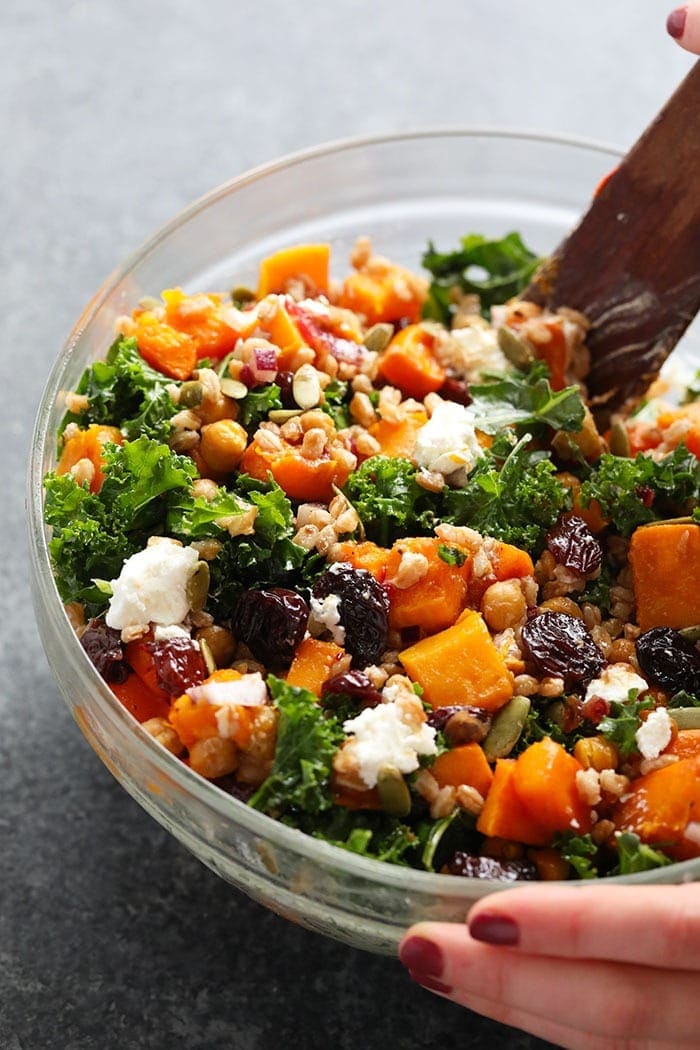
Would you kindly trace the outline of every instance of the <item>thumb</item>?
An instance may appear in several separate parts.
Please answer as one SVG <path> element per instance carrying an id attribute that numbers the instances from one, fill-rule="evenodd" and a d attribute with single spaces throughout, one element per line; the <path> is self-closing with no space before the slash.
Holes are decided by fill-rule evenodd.
<path id="1" fill-rule="evenodd" d="M 666 27 L 670 36 L 685 49 L 696 54 L 700 54 L 700 0 L 693 1 L 672 11 L 667 18 Z"/>

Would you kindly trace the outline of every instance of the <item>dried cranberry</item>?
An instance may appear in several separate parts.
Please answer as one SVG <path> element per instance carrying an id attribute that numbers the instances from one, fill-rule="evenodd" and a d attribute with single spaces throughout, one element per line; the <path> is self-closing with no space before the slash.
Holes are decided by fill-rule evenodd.
<path id="1" fill-rule="evenodd" d="M 610 713 L 611 705 L 607 699 L 594 695 L 584 702 L 581 711 L 583 718 L 596 725 Z"/>
<path id="2" fill-rule="evenodd" d="M 179 696 L 191 686 L 199 684 L 207 677 L 207 669 L 201 651 L 192 638 L 176 637 L 171 639 L 149 643 L 148 647 L 152 655 L 158 685 L 166 692 L 174 696 Z"/>
<path id="3" fill-rule="evenodd" d="M 124 682 L 130 672 L 124 661 L 124 650 L 121 640 L 120 632 L 107 626 L 103 620 L 94 618 L 89 620 L 80 638 L 80 643 L 98 672 L 106 681 L 116 683 Z"/>
<path id="4" fill-rule="evenodd" d="M 292 389 L 294 373 L 287 371 L 278 372 L 274 381 L 278 386 L 280 390 L 280 398 L 284 409 L 294 409 L 298 407 L 294 399 Z"/>
<path id="5" fill-rule="evenodd" d="M 646 509 L 650 508 L 654 502 L 655 492 L 653 488 L 648 485 L 641 485 L 636 487 L 636 494 Z"/>
<path id="6" fill-rule="evenodd" d="M 331 594 L 339 597 L 338 613 L 340 625 L 345 629 L 345 650 L 353 656 L 353 667 L 363 667 L 377 662 L 386 648 L 388 625 L 389 600 L 385 590 L 368 571 L 354 568 L 346 563 L 335 563 L 314 584 L 312 592 L 314 598 L 322 601 Z"/>
<path id="7" fill-rule="evenodd" d="M 467 406 L 471 404 L 473 400 L 467 382 L 450 377 L 447 377 L 438 392 L 444 400 L 452 401 L 463 406 Z"/>
<path id="8" fill-rule="evenodd" d="M 333 676 L 322 685 L 322 700 L 334 696 L 348 697 L 356 701 L 361 708 L 374 707 L 381 703 L 381 694 L 375 689 L 367 675 L 357 669 Z"/>
<path id="9" fill-rule="evenodd" d="M 238 636 L 249 648 L 257 660 L 269 666 L 289 665 L 305 633 L 309 612 L 307 604 L 301 596 L 291 590 L 276 588 L 267 590 L 248 590 L 240 596 L 234 620 L 234 629 Z"/>
<path id="10" fill-rule="evenodd" d="M 521 629 L 522 648 L 526 656 L 540 673 L 563 678 L 566 688 L 572 688 L 595 677 L 603 667 L 604 659 L 601 651 L 593 640 L 584 623 L 579 619 L 564 613 L 545 612 L 527 622 Z"/>
<path id="11" fill-rule="evenodd" d="M 602 547 L 584 520 L 573 513 L 568 512 L 561 515 L 557 523 L 548 533 L 546 539 L 547 548 L 559 563 L 584 575 L 594 572 L 601 567 L 603 559 Z"/>
<path id="12" fill-rule="evenodd" d="M 463 877 L 509 881 L 538 881 L 538 874 L 535 865 L 528 860 L 504 861 L 484 856 L 475 856 L 458 850 L 446 866 L 446 873 Z"/>
<path id="13" fill-rule="evenodd" d="M 640 635 L 636 641 L 636 654 L 641 669 L 645 675 L 661 688 L 671 694 L 683 690 L 693 694 L 700 694 L 700 653 L 695 645 L 674 629 L 666 627 L 656 627 Z"/>

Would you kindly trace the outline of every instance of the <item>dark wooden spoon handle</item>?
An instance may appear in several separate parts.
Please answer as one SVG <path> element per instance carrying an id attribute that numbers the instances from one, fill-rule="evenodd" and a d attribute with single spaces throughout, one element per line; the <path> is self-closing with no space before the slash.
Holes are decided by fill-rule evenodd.
<path id="1" fill-rule="evenodd" d="M 700 307 L 700 62 L 696 63 L 680 86 L 597 195 L 582 220 L 535 276 L 523 297 L 551 307 L 568 306 L 582 311 L 592 323 L 587 342 L 591 355 L 591 371 L 586 380 L 590 396 L 603 415 L 644 392 Z"/>

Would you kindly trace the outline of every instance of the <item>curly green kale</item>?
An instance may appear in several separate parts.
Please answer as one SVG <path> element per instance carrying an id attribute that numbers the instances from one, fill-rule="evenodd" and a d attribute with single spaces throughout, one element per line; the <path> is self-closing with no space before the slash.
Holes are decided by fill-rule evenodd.
<path id="1" fill-rule="evenodd" d="M 463 487 L 444 490 L 442 520 L 457 525 L 467 525 L 481 533 L 512 544 L 535 554 L 541 551 L 546 533 L 562 511 L 569 508 L 571 500 L 570 491 L 556 479 L 556 467 L 546 453 L 528 448 L 531 436 L 526 433 L 510 450 L 505 458 L 501 460 L 503 442 L 498 442 L 479 459 Z"/>
<path id="2" fill-rule="evenodd" d="M 305 689 L 288 685 L 279 678 L 269 674 L 267 684 L 279 714 L 276 749 L 271 773 L 250 799 L 250 805 L 277 817 L 287 815 L 293 820 L 295 814 L 319 814 L 333 807 L 330 787 L 331 767 L 333 756 L 346 736 L 339 722 L 319 705 L 317 697 Z"/>
<path id="3" fill-rule="evenodd" d="M 498 240 L 491 240 L 479 234 L 470 234 L 462 238 L 458 250 L 447 253 L 439 253 L 430 241 L 421 263 L 433 276 L 423 314 L 425 318 L 439 321 L 449 327 L 454 307 L 451 293 L 456 287 L 460 292 L 479 295 L 482 311 L 487 316 L 492 305 L 503 303 L 515 296 L 527 286 L 541 260 L 525 246 L 519 234 L 513 232 Z"/>
<path id="4" fill-rule="evenodd" d="M 546 363 L 534 362 L 527 373 L 512 372 L 501 375 L 487 375 L 481 383 L 469 385 L 473 400 L 469 407 L 469 414 L 475 418 L 475 427 L 489 434 L 494 434 L 505 427 L 512 426 L 520 436 L 528 429 L 535 437 L 540 433 L 546 433 L 547 429 L 575 432 L 580 430 L 584 420 L 585 406 L 578 386 L 570 386 L 554 392 L 549 382 L 549 370 Z"/>
<path id="5" fill-rule="evenodd" d="M 129 440 L 144 436 L 161 441 L 167 440 L 170 430 L 170 419 L 179 410 L 169 391 L 175 384 L 173 380 L 150 367 L 140 355 L 135 338 L 121 336 L 111 346 L 104 361 L 97 361 L 84 371 L 75 393 L 88 397 L 88 405 L 82 412 L 67 412 L 62 421 L 62 429 L 72 421 L 83 427 L 92 424 L 116 425 Z"/>
<path id="6" fill-rule="evenodd" d="M 149 536 L 164 532 L 171 504 L 191 490 L 196 468 L 189 458 L 176 455 L 166 446 L 145 436 L 121 446 L 105 445 L 105 479 L 99 493 L 91 493 L 88 487 L 78 485 L 70 474 L 48 474 L 44 481 L 46 493 L 45 516 L 53 531 L 49 549 L 58 588 L 64 602 L 84 601 L 90 613 L 107 603 L 108 596 L 93 583 L 95 579 L 107 580 L 118 576 L 124 560 L 145 546 Z"/>
<path id="7" fill-rule="evenodd" d="M 366 460 L 350 477 L 343 491 L 354 507 L 363 525 L 367 538 L 382 546 L 390 546 L 396 539 L 406 535 L 423 535 L 431 532 L 438 521 L 436 504 L 429 493 L 418 485 L 416 479 L 416 469 L 408 459 L 376 455 Z"/>
<path id="8" fill-rule="evenodd" d="M 603 517 L 609 520 L 623 535 L 628 536 L 639 526 L 658 520 L 689 514 L 700 504 L 700 460 L 682 444 L 658 461 L 640 452 L 634 460 L 605 453 L 582 484 L 580 498 L 585 507 L 594 499 L 600 503 Z"/>

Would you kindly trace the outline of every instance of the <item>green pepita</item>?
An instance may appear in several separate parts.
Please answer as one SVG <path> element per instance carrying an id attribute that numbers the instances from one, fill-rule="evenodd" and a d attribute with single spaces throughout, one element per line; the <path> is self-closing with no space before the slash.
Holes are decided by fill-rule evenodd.
<path id="1" fill-rule="evenodd" d="M 678 631 L 685 639 L 691 642 L 695 642 L 700 641 L 700 625 L 695 625 L 682 628 Z"/>
<path id="2" fill-rule="evenodd" d="M 616 419 L 611 422 L 609 441 L 609 448 L 611 453 L 616 456 L 626 458 L 630 458 L 631 454 L 631 446 L 628 432 L 624 424 L 620 420 Z"/>
<path id="3" fill-rule="evenodd" d="M 495 716 L 490 730 L 482 744 L 485 755 L 490 762 L 506 757 L 511 752 L 518 740 L 526 723 L 531 704 L 529 698 L 516 694 L 505 706 L 499 710 Z"/>
<path id="4" fill-rule="evenodd" d="M 373 352 L 380 353 L 387 347 L 392 338 L 394 333 L 394 329 L 392 325 L 387 323 L 377 323 L 370 328 L 365 334 L 363 341 L 364 346 L 369 350 Z"/>
<path id="5" fill-rule="evenodd" d="M 195 612 L 201 611 L 205 606 L 208 595 L 210 583 L 210 572 L 208 562 L 200 560 L 195 568 L 186 585 L 186 596 L 191 610 Z"/>
<path id="6" fill-rule="evenodd" d="M 527 370 L 534 359 L 534 354 L 528 344 L 511 328 L 505 325 L 498 328 L 497 334 L 498 346 L 510 363 L 520 370 Z"/>
<path id="7" fill-rule="evenodd" d="M 231 292 L 231 297 L 232 301 L 235 306 L 242 306 L 254 301 L 256 298 L 256 292 L 247 286 L 241 285 L 236 285 Z"/>
<path id="8" fill-rule="evenodd" d="M 198 642 L 200 649 L 208 674 L 212 674 L 218 669 L 214 659 L 212 652 L 208 644 L 204 638 L 199 638 Z"/>
<path id="9" fill-rule="evenodd" d="M 700 527 L 700 523 L 690 516 L 675 517 L 677 518 L 660 519 L 650 522 L 643 523 L 639 528 L 647 528 L 665 525 L 676 525 L 680 524 L 697 525 Z"/>
<path id="10" fill-rule="evenodd" d="M 179 395 L 178 404 L 186 408 L 193 409 L 200 407 L 203 401 L 204 393 L 204 389 L 202 383 L 196 380 L 190 380 L 182 384 L 179 390 Z"/>
<path id="11" fill-rule="evenodd" d="M 406 817 L 411 811 L 411 798 L 409 789 L 403 776 L 398 770 L 392 767 L 385 767 L 378 772 L 377 787 L 382 809 L 387 814 L 398 817 Z"/>
<path id="12" fill-rule="evenodd" d="M 690 708 L 675 708 L 670 710 L 670 715 L 676 723 L 679 730 L 694 729 L 700 729 L 700 707 L 692 707 Z"/>

